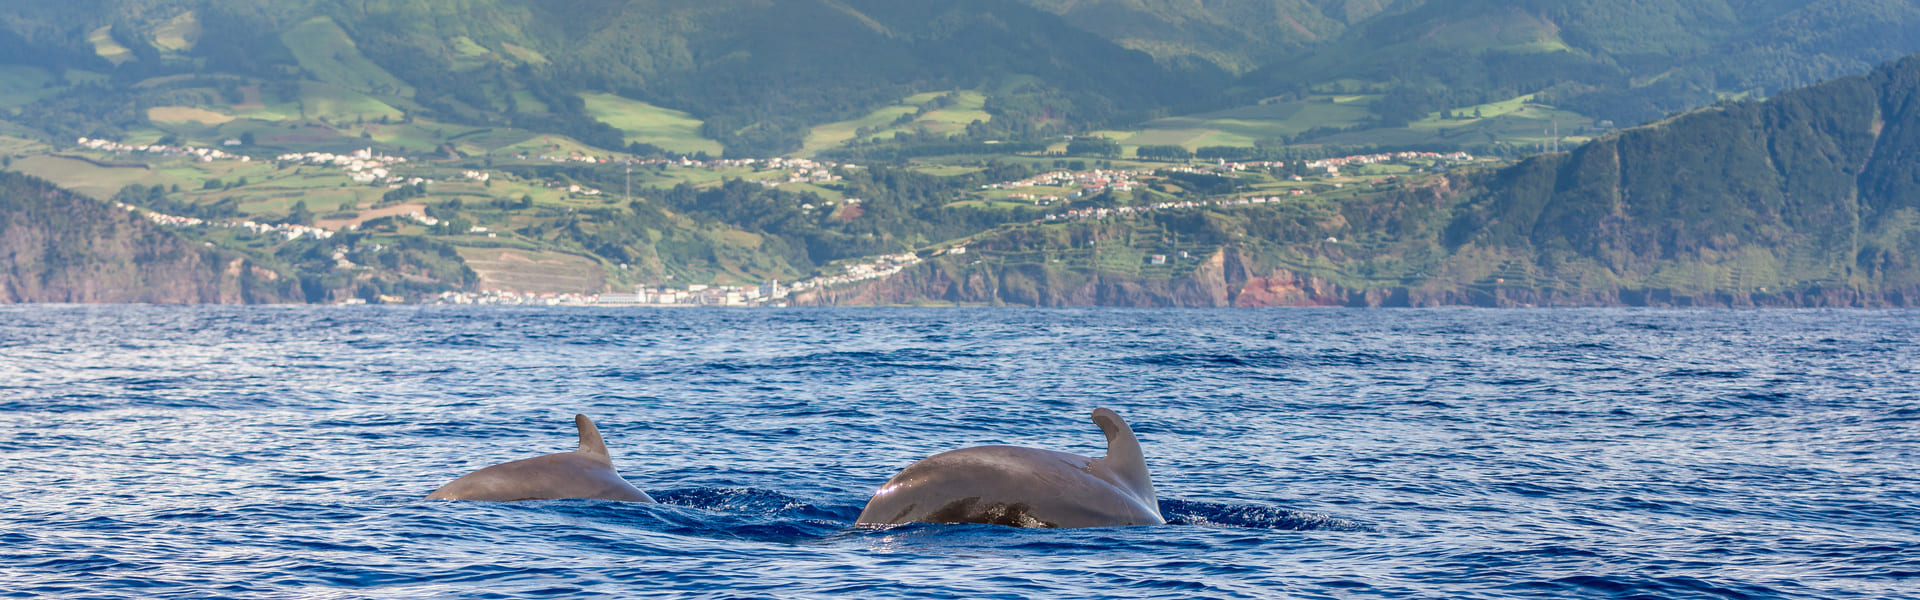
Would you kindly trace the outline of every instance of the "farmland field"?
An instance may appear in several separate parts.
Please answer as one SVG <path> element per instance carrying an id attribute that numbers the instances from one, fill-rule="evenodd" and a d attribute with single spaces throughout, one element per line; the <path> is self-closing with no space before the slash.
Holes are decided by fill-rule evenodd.
<path id="1" fill-rule="evenodd" d="M 605 272 L 599 263 L 577 255 L 547 251 L 531 251 L 507 248 L 480 248 L 462 247 L 457 251 L 467 264 L 480 278 L 480 289 L 506 291 L 599 292 L 605 290 Z"/>
<path id="2" fill-rule="evenodd" d="M 131 50 L 114 40 L 111 34 L 112 26 L 104 26 L 90 32 L 86 40 L 92 44 L 96 54 L 116 66 L 134 60 Z"/>
<path id="3" fill-rule="evenodd" d="M 685 153 L 705 152 L 718 156 L 724 149 L 718 142 L 700 137 L 701 121 L 685 113 L 606 93 L 590 93 L 580 96 L 585 100 L 588 113 L 596 119 L 625 132 L 627 141 L 653 144 L 669 151 Z"/>
<path id="4" fill-rule="evenodd" d="M 233 116 L 200 108 L 184 106 L 155 106 L 147 110 L 149 120 L 162 123 L 185 123 L 190 122 L 208 125 L 219 125 L 234 120 Z"/>
<path id="5" fill-rule="evenodd" d="M 810 132 L 798 156 L 811 157 L 822 151 L 840 146 L 854 139 L 858 129 L 867 128 L 876 130 L 867 139 L 890 139 L 895 132 L 921 130 L 937 134 L 951 134 L 965 131 L 967 125 L 975 120 L 988 121 L 992 116 L 984 110 L 986 95 L 972 91 L 959 91 L 953 104 L 945 108 L 929 111 L 910 123 L 896 127 L 891 125 L 903 116 L 917 113 L 921 107 L 950 92 L 928 92 L 904 98 L 900 103 L 882 107 L 861 118 L 815 126 Z"/>
<path id="6" fill-rule="evenodd" d="M 1317 127 L 1344 127 L 1357 124 L 1372 116 L 1366 105 L 1371 96 L 1319 96 L 1310 101 L 1268 103 L 1188 116 L 1170 117 L 1147 122 L 1139 130 L 1096 132 L 1126 146 L 1157 145 L 1177 145 L 1192 149 L 1205 146 L 1253 146 L 1264 139 L 1293 135 Z"/>

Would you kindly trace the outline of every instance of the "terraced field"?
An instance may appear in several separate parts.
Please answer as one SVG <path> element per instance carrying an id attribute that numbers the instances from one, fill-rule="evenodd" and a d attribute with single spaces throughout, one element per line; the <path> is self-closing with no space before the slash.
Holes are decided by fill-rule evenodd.
<path id="1" fill-rule="evenodd" d="M 604 291 L 606 287 L 604 271 L 597 262 L 576 255 L 546 251 L 534 251 L 505 248 L 478 248 L 462 247 L 457 251 L 467 264 L 480 278 L 480 289 L 496 291 L 524 291 L 592 293 Z"/>

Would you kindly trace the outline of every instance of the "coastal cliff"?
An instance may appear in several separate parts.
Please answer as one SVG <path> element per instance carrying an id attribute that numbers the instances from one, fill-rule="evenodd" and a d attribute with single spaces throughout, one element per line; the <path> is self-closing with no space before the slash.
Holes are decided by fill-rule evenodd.
<path id="1" fill-rule="evenodd" d="M 1046 306 L 1660 306 L 1795 307 L 1920 305 L 1920 60 L 1918 56 L 1891 63 L 1869 74 L 1844 78 L 1759 101 L 1730 102 L 1601 138 L 1568 152 L 1540 154 L 1503 169 L 1452 174 L 1333 199 L 1282 198 L 1064 220 L 998 230 L 971 238 L 966 254 L 942 256 L 888 280 L 801 297 L 800 302 L 835 304 L 936 302 Z"/>
<path id="2" fill-rule="evenodd" d="M 233 252 L 214 249 L 186 240 L 127 210 L 57 188 L 48 182 L 16 173 L 0 172 L 0 303 L 269 303 L 298 301 L 298 284 Z"/>
<path id="3" fill-rule="evenodd" d="M 1078 275 L 1056 271 L 999 272 L 989 267 L 956 265 L 953 261 L 934 261 L 887 279 L 850 287 L 810 291 L 795 298 L 802 305 L 890 305 L 945 304 L 1058 307 L 1088 306 L 1209 308 L 1214 307 L 1429 307 L 1452 306 L 1499 307 L 1646 306 L 1659 307 L 1797 308 L 1820 307 L 1920 307 L 1920 286 L 1881 291 L 1817 285 L 1795 290 L 1734 292 L 1637 287 L 1571 291 L 1533 288 L 1524 282 L 1448 284 L 1440 282 L 1380 288 L 1355 288 L 1323 277 L 1282 268 L 1254 270 L 1239 264 L 1229 271 L 1227 257 L 1239 253 L 1225 249 L 1190 276 L 1174 280 L 1136 278 L 1112 274 Z"/>

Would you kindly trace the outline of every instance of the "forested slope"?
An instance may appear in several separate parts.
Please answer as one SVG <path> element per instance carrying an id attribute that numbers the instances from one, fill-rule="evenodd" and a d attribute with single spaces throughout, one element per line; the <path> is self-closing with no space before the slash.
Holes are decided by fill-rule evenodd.
<path id="1" fill-rule="evenodd" d="M 1920 101 L 1920 57 L 1909 57 L 1875 71 L 1785 93 L 1764 102 L 1729 103 L 1595 141 L 1569 153 L 1536 157 L 1492 176 L 1472 196 L 1450 227 L 1448 243 L 1524 249 L 1536 255 L 1537 265 L 1551 272 L 1600 272 L 1623 283 L 1648 284 L 1684 265 L 1753 282 L 1745 287 L 1774 289 L 1833 288 L 1862 294 L 1911 293 L 1920 281 Z M 1696 292 L 1723 289 L 1730 282 L 1681 279 L 1670 286 Z"/>
<path id="2" fill-rule="evenodd" d="M 642 0 L 485 0 L 457 3 L 427 1 L 122 0 L 24 6 L 0 20 L 0 48 L 15 47 L 0 63 L 108 73 L 116 96 L 93 91 L 53 100 L 64 107 L 90 102 L 106 105 L 82 110 L 108 116 L 118 105 L 151 103 L 153 79 L 179 75 L 236 75 L 273 82 L 317 81 L 376 98 L 396 108 L 459 123 L 509 125 L 570 135 L 604 148 L 624 148 L 618 132 L 588 116 L 579 94 L 605 91 L 684 110 L 706 121 L 702 133 L 740 155 L 768 155 L 796 150 L 813 124 L 851 118 L 914 93 L 956 89 L 989 90 L 1000 136 L 1031 135 L 1034 127 L 1082 125 L 1211 95 L 1228 77 L 1210 65 L 1168 66 L 1014 0 L 953 0 L 932 3 L 877 0 L 803 0 L 794 2 Z M 191 35 L 167 33 L 176 20 L 191 24 Z"/>
<path id="3" fill-rule="evenodd" d="M 254 106 L 244 84 L 266 82 L 266 104 L 328 101 L 304 85 L 318 83 L 371 97 L 396 111 L 471 125 L 501 125 L 564 134 L 606 149 L 626 148 L 625 138 L 586 109 L 581 94 L 610 93 L 690 113 L 705 123 L 700 133 L 736 155 L 771 155 L 800 149 L 811 126 L 852 119 L 916 93 L 971 89 L 987 96 L 987 119 L 967 133 L 974 140 L 1026 140 L 1239 106 L 1347 94 L 1365 94 L 1370 127 L 1399 126 L 1444 111 L 1520 97 L 1627 126 L 1736 94 L 1763 95 L 1866 68 L 1920 49 L 1920 0 L 1659 0 L 1635 2 L 1354 0 L 943 0 L 929 3 L 882 0 L 548 0 L 363 0 L 84 0 L 54 3 L 14 0 L 0 14 L 0 110 L 17 108 L 19 122 L 65 136 L 126 132 L 144 126 L 142 109 L 169 103 Z M 213 83 L 229 96 L 218 103 L 186 97 L 186 91 Z M 245 78 L 220 82 L 169 79 L 177 76 Z"/>

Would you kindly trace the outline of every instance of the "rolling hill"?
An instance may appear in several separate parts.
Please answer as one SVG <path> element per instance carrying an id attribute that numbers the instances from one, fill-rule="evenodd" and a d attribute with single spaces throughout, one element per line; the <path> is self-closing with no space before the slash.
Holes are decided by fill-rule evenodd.
<path id="1" fill-rule="evenodd" d="M 356 120 L 401 114 L 470 126 L 505 126 L 567 136 L 604 149 L 714 149 L 745 157 L 820 150 L 814 128 L 862 118 L 917 94 L 958 90 L 982 94 L 982 126 L 947 133 L 975 140 L 1021 140 L 1257 106 L 1365 97 L 1363 116 L 1332 127 L 1305 116 L 1228 132 L 1232 144 L 1528 144 L 1495 126 L 1422 133 L 1404 130 L 1441 114 L 1521 97 L 1587 121 L 1630 125 L 1729 97 L 1757 96 L 1849 73 L 1920 49 L 1920 3 L 1904 0 L 1720 0 L 1692 2 L 1257 0 L 952 0 L 906 3 L 877 0 L 715 0 L 479 0 L 454 4 L 424 0 L 87 0 L 67 3 L 20 3 L 0 20 L 0 109 L 57 137 L 123 135 L 146 127 L 145 107 L 179 105 L 235 116 L 274 115 L 300 119 Z M 656 144 L 622 110 L 608 108 L 611 97 L 685 114 Z M 1244 135 L 1247 130 L 1285 131 L 1285 136 Z"/>

